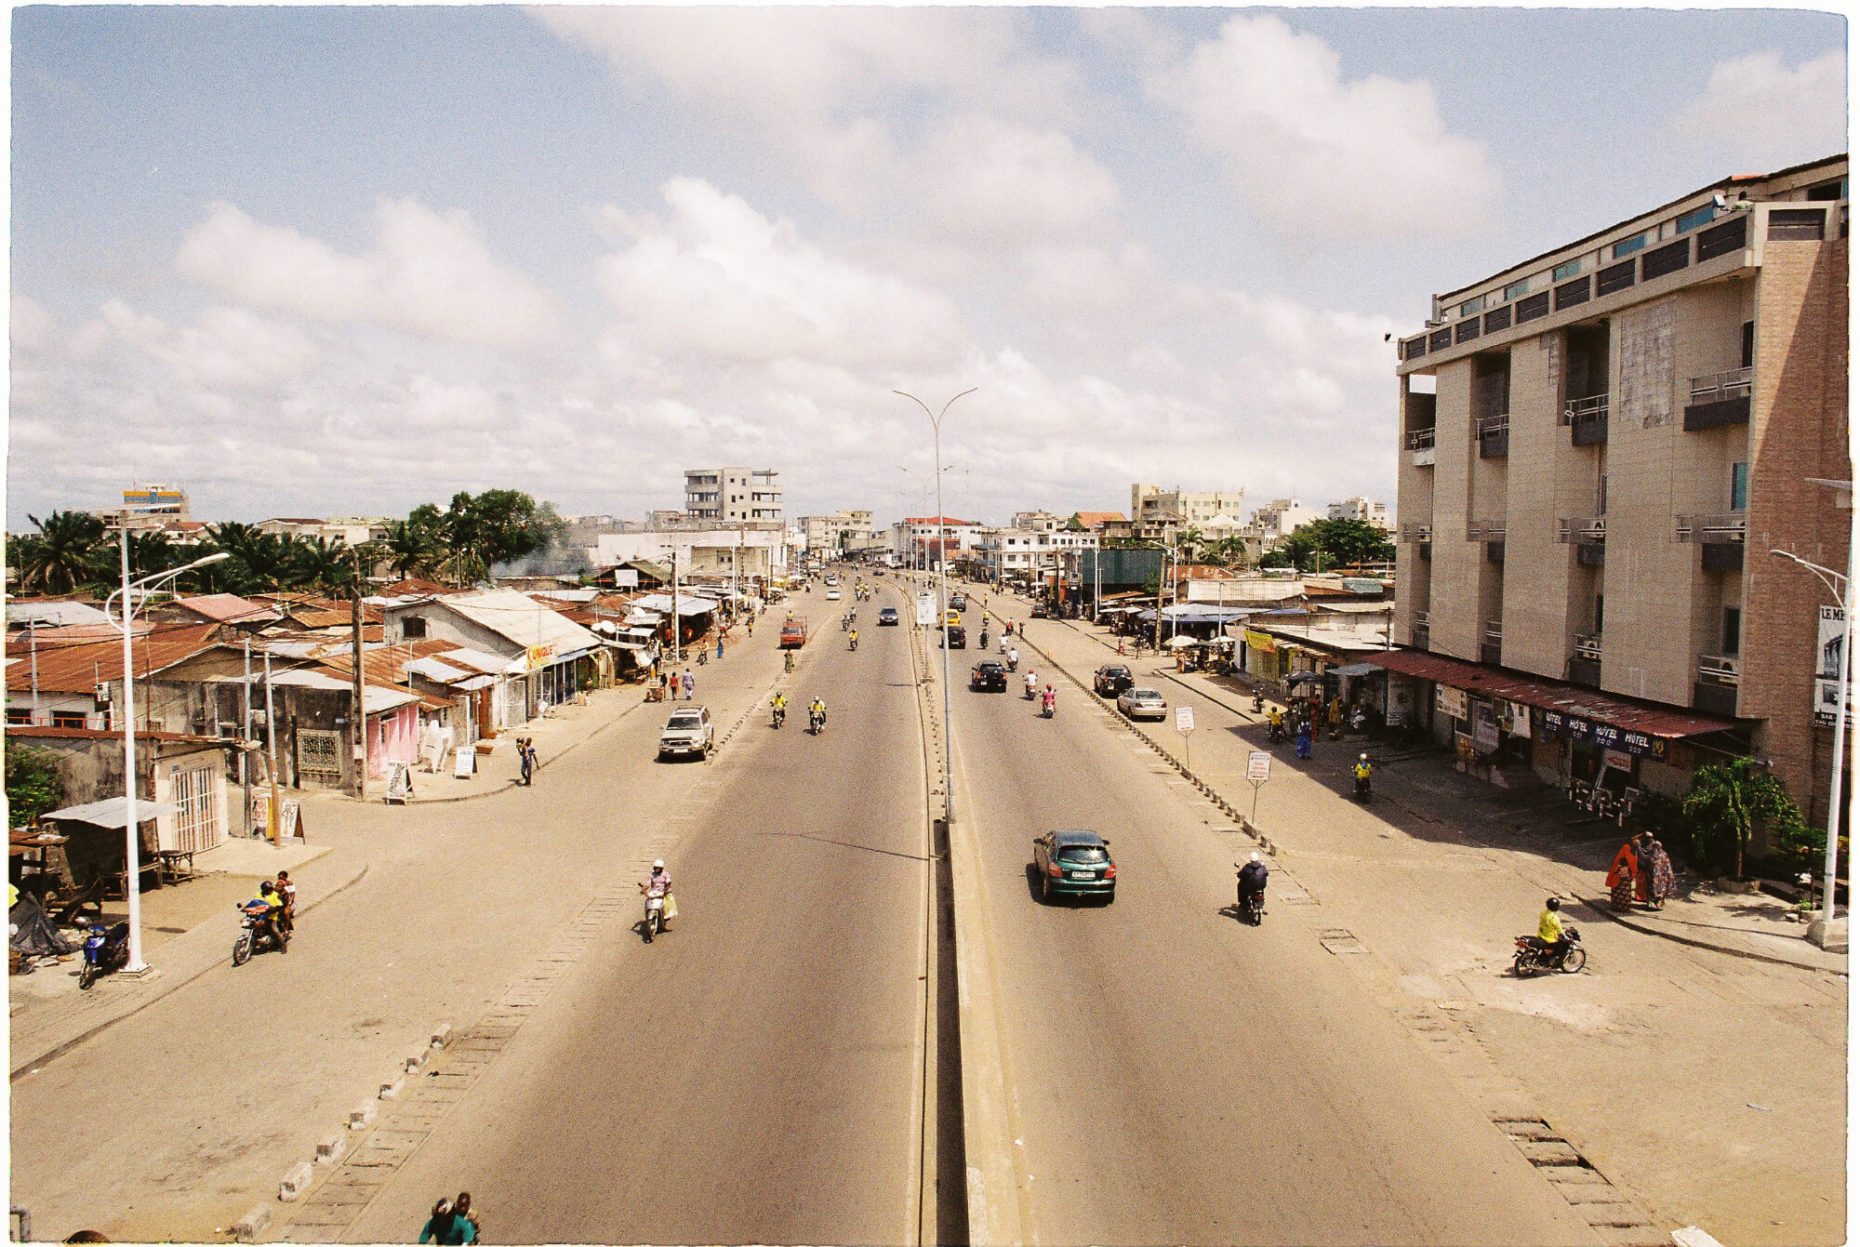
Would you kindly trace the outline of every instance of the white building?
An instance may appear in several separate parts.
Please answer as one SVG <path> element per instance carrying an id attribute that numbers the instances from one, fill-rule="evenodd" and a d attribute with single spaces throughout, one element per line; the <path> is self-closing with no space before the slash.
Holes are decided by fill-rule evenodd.
<path id="1" fill-rule="evenodd" d="M 1352 519 L 1366 522 L 1386 532 L 1392 532 L 1394 527 L 1386 504 L 1360 496 L 1329 504 L 1328 513 L 1330 519 Z"/>
<path id="2" fill-rule="evenodd" d="M 1268 547 L 1284 538 L 1301 525 L 1323 517 L 1315 510 L 1307 507 L 1295 499 L 1275 499 L 1253 512 L 1251 525 Z"/>
<path id="3" fill-rule="evenodd" d="M 751 469 L 744 466 L 685 470 L 685 508 L 696 520 L 718 522 L 781 521 L 783 513 L 783 493 L 776 481 L 778 473 L 773 469 Z"/>
<path id="4" fill-rule="evenodd" d="M 786 529 L 779 524 L 742 524 L 702 528 L 600 534 L 588 553 L 591 564 L 599 569 L 638 559 L 662 563 L 675 556 L 680 577 L 698 573 L 746 581 L 787 576 L 793 558 Z"/>
<path id="5" fill-rule="evenodd" d="M 799 522 L 804 547 L 811 559 L 828 559 L 848 552 L 866 549 L 872 544 L 873 514 L 870 510 L 842 510 L 829 515 L 802 517 Z"/>
<path id="6" fill-rule="evenodd" d="M 939 527 L 939 517 L 908 517 L 890 526 L 890 551 L 901 565 L 913 567 L 922 566 L 935 567 L 938 561 L 939 542 L 954 558 L 975 550 L 983 530 L 977 521 L 956 519 L 944 516 Z"/>
<path id="7" fill-rule="evenodd" d="M 1209 520 L 1222 514 L 1239 515 L 1243 507 L 1244 490 L 1185 491 L 1178 487 L 1166 491 L 1155 484 L 1137 483 L 1132 486 L 1131 517 L 1136 535 L 1153 538 L 1164 538 L 1185 528 L 1199 528 Z"/>
<path id="8" fill-rule="evenodd" d="M 975 550 L 976 560 L 984 575 L 997 583 L 1007 581 L 1034 582 L 1049 578 L 1062 567 L 1066 552 L 1099 547 L 1098 532 L 1011 527 L 982 530 Z"/>

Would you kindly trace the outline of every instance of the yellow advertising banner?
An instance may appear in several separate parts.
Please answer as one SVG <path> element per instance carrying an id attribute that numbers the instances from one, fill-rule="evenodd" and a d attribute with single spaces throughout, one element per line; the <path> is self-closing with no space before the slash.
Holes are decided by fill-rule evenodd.
<path id="1" fill-rule="evenodd" d="M 1276 653 L 1275 639 L 1268 634 L 1251 630 L 1245 630 L 1245 636 L 1248 647 L 1254 650 L 1264 653 Z"/>
<path id="2" fill-rule="evenodd" d="M 555 652 L 555 645 L 531 646 L 526 648 L 526 669 L 535 670 L 547 665 Z"/>

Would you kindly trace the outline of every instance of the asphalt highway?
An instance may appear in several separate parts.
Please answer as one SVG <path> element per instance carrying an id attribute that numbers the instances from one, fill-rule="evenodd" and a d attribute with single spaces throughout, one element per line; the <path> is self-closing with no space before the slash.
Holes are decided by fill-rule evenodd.
<path id="1" fill-rule="evenodd" d="M 1381 1010 L 1367 1003 L 1345 959 L 1326 952 L 1291 906 L 1271 904 L 1263 927 L 1244 927 L 1232 917 L 1234 860 L 1252 846 L 1130 735 L 1104 719 L 1075 686 L 1061 683 L 1057 717 L 1047 722 L 1020 693 L 970 693 L 962 682 L 956 690 L 957 791 L 982 851 L 984 919 L 990 926 L 1020 1174 L 1022 1237 L 1040 1243 L 1594 1243 L 1594 1233 Z M 1030 870 L 1032 839 L 1048 829 L 1087 827 L 1107 836 L 1120 871 L 1116 904 L 1040 903 Z M 1038 658 L 1023 650 L 1022 675 Z"/>
<path id="2" fill-rule="evenodd" d="M 409 1240 L 437 1195 L 468 1188 L 486 1216 L 486 1237 L 503 1242 L 777 1242 L 905 1243 L 918 1237 L 925 1018 L 926 859 L 925 780 L 907 628 L 874 627 L 879 599 L 862 606 L 861 649 L 854 653 L 815 595 L 818 631 L 791 683 L 788 725 L 777 733 L 761 709 L 709 767 L 719 787 L 702 825 L 686 835 L 671 866 L 681 917 L 650 947 L 621 922 L 552 991 L 466 1100 L 453 1109 L 347 1234 L 347 1241 Z M 818 739 L 805 733 L 805 704 L 817 693 L 827 700 L 830 724 Z M 618 759 L 616 766 L 652 765 L 649 759 Z"/>

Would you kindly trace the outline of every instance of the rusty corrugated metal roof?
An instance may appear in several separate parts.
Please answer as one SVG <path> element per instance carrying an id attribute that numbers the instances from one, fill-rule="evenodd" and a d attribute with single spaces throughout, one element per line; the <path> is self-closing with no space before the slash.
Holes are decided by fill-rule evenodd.
<path id="1" fill-rule="evenodd" d="M 47 648 L 41 640 L 36 666 L 40 691 L 90 693 L 98 681 L 116 681 L 122 677 L 122 647 L 119 635 L 112 640 Z M 196 655 L 214 645 L 224 626 L 216 623 L 160 626 L 134 642 L 135 673 L 138 679 Z M 6 667 L 6 686 L 9 691 L 29 691 L 33 686 L 32 663 L 17 660 Z M 19 659 L 27 650 L 9 636 L 6 656 Z"/>

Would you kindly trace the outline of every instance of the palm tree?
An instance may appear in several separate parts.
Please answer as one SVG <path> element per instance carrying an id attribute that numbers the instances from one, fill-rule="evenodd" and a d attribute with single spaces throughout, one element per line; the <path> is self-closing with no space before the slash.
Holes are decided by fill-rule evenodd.
<path id="1" fill-rule="evenodd" d="M 1729 849 L 1736 879 L 1743 879 L 1745 850 L 1759 826 L 1771 826 L 1786 849 L 1809 834 L 1799 809 L 1781 782 L 1753 757 L 1738 757 L 1725 764 L 1700 766 L 1694 773 L 1691 788 L 1681 801 L 1681 809 L 1690 829 L 1695 862 L 1721 864 Z"/>
<path id="2" fill-rule="evenodd" d="M 296 539 L 290 546 L 290 572 L 295 582 L 331 594 L 345 594 L 354 578 L 353 565 L 349 549 L 342 540 L 320 537 Z"/>
<path id="3" fill-rule="evenodd" d="M 39 531 L 17 542 L 13 554 L 20 587 L 52 593 L 70 593 L 98 578 L 105 562 L 103 521 L 96 516 L 80 511 L 55 511 L 42 521 L 33 515 L 28 517 Z"/>
<path id="4" fill-rule="evenodd" d="M 383 543 L 383 557 L 397 576 L 406 577 L 427 573 L 443 556 L 439 538 L 432 525 L 424 521 L 417 513 L 406 520 L 389 522 Z"/>

